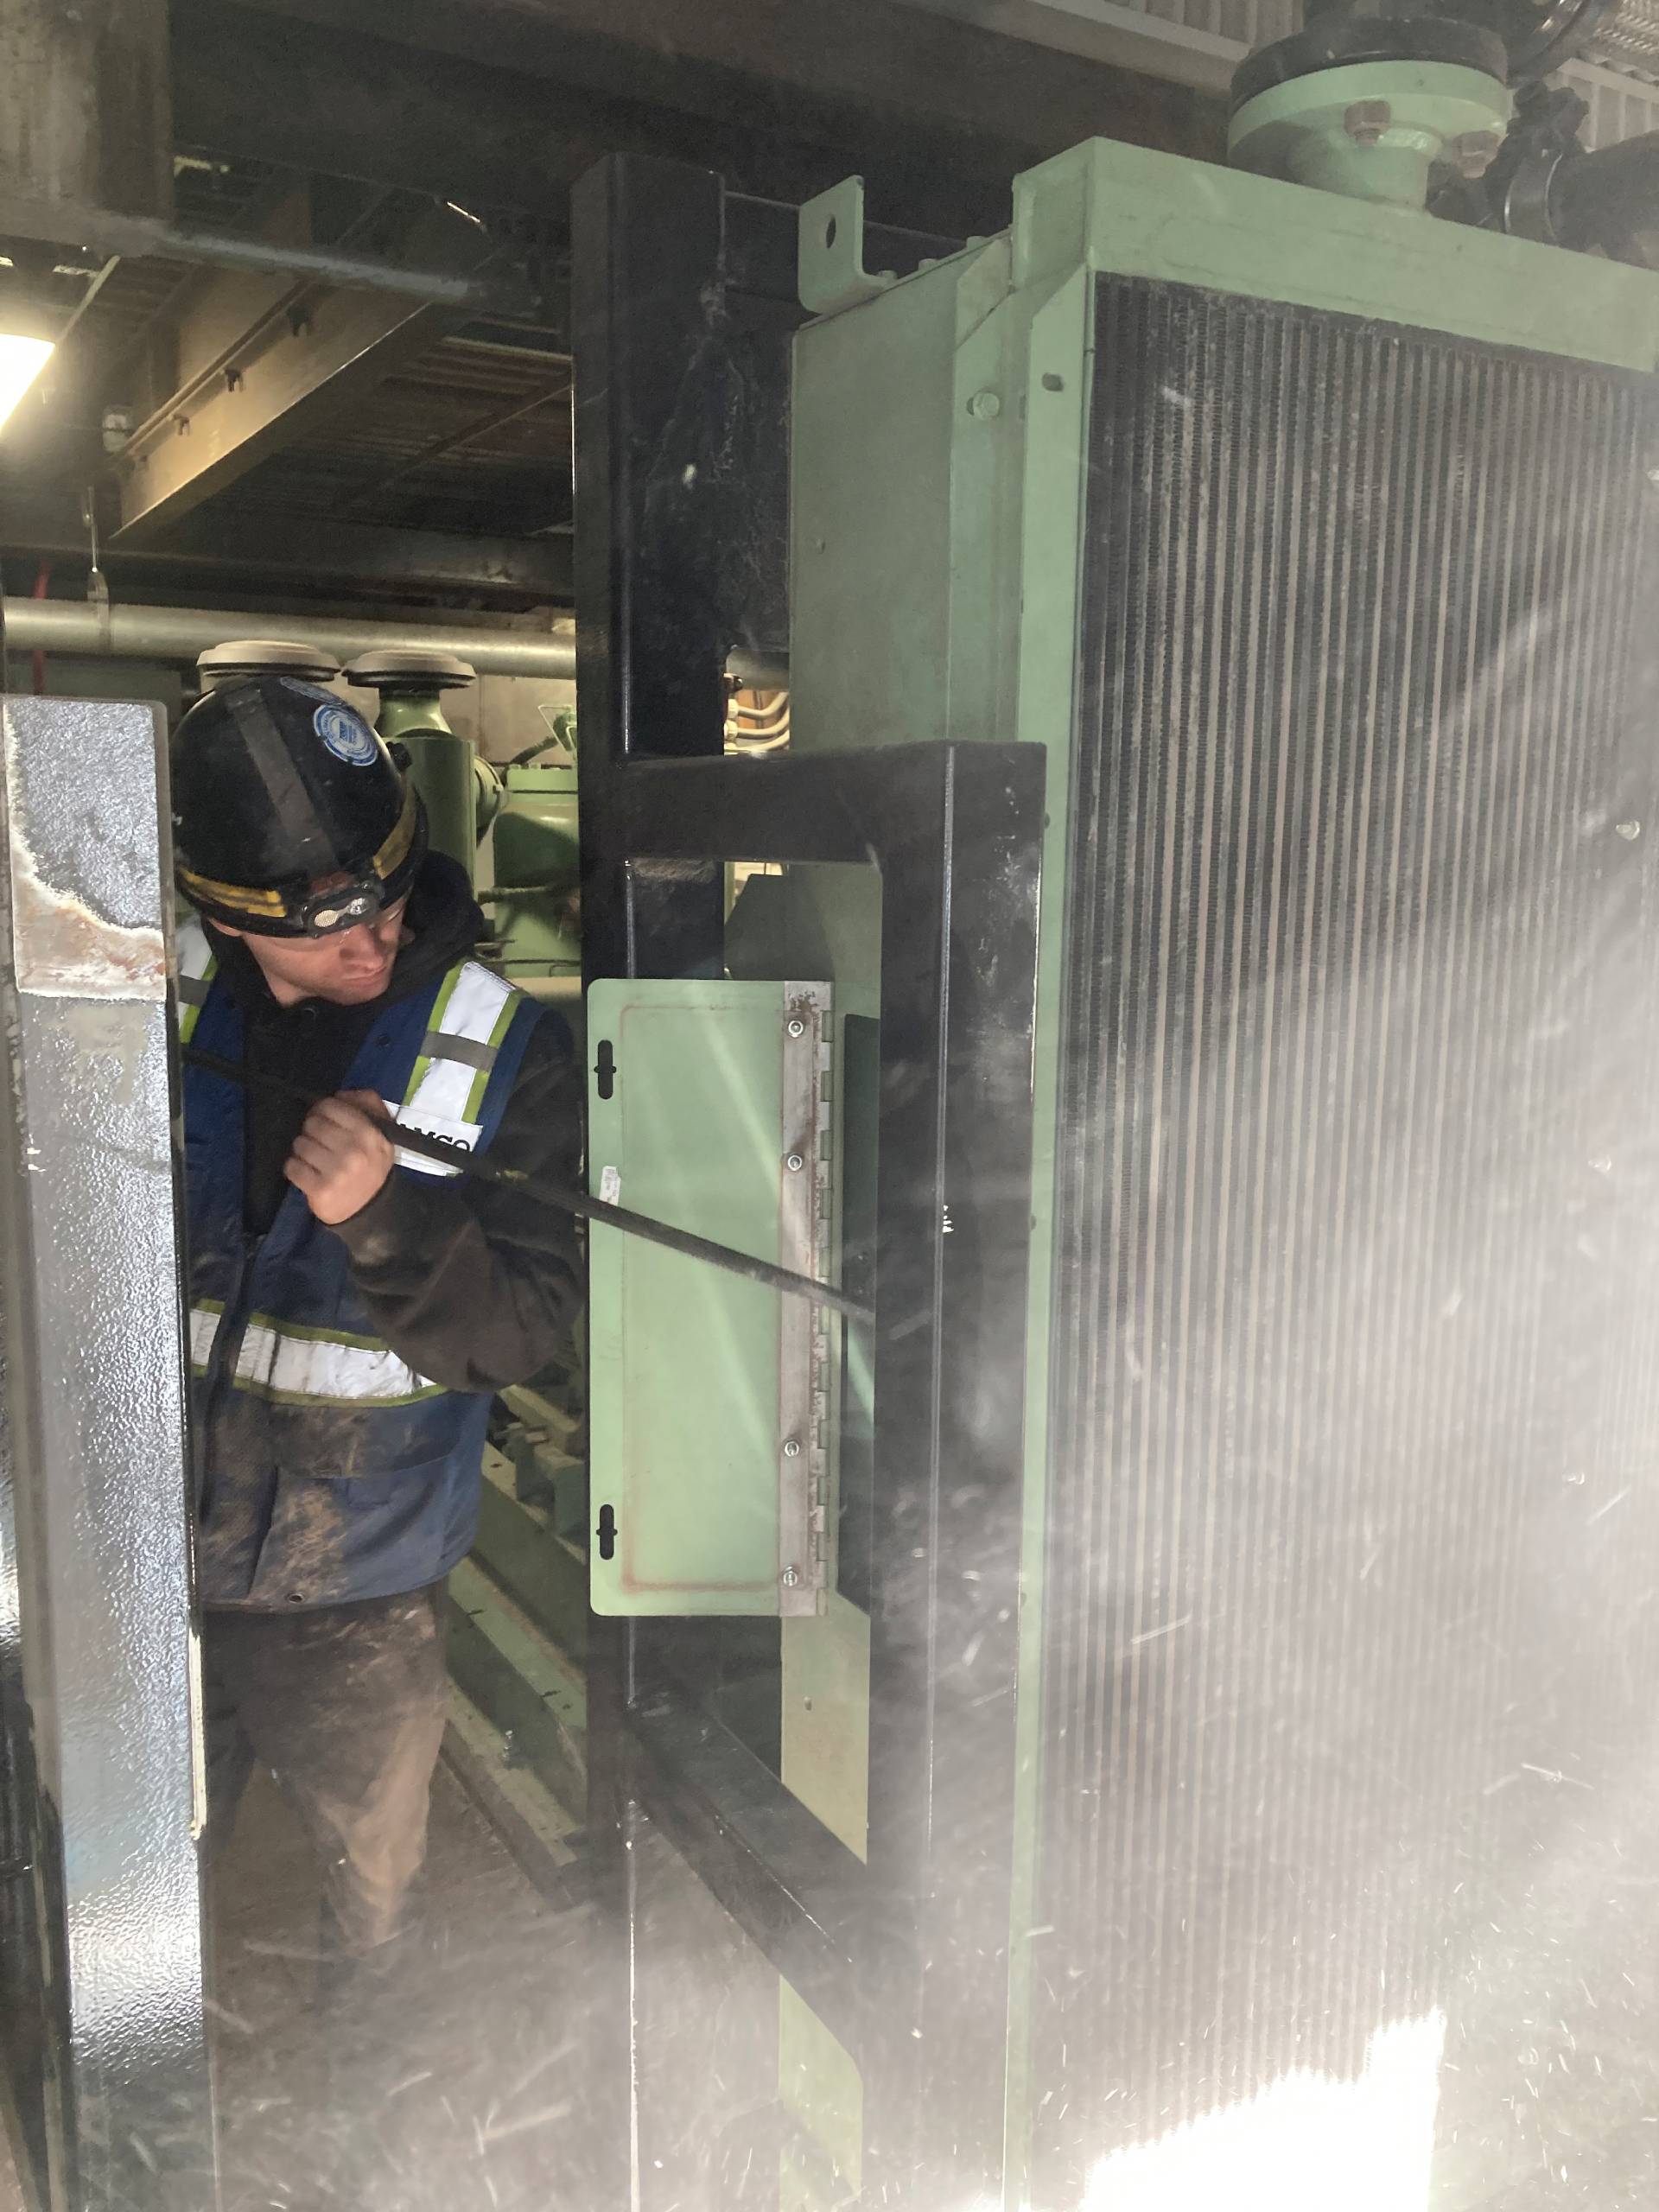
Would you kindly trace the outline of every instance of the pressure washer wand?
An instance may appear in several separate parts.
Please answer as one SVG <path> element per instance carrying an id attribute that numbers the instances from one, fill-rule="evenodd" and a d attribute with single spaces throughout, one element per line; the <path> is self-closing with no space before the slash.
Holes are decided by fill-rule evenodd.
<path id="1" fill-rule="evenodd" d="M 533 1177 L 497 1165 L 397 1123 L 394 1140 L 397 1148 L 485 1180 L 515 1188 L 575 1217 L 597 1223 L 787 1294 L 799 1296 L 866 1324 L 874 1323 L 874 1311 L 830 1285 L 589 1195 L 577 1186 Z M 188 1044 L 180 1048 L 186 1063 L 245 1088 L 249 1080 L 245 1070 L 234 1062 Z M 310 1107 L 322 1102 L 304 1087 L 262 1073 L 261 1081 Z"/>

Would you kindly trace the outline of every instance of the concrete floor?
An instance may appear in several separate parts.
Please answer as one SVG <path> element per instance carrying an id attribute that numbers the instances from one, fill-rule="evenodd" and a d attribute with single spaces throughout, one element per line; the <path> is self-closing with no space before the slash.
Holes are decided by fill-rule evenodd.
<path id="1" fill-rule="evenodd" d="M 362 2211 L 594 2212 L 603 2201 L 582 2077 L 585 2004 L 593 1986 L 593 1910 L 585 1904 L 555 1911 L 533 1890 L 446 1766 L 440 1767 L 434 1794 L 429 1889 L 429 1948 L 325 2033 L 314 2005 L 317 1883 L 310 1851 L 272 1784 L 262 1777 L 248 1792 L 214 1898 L 214 2024 L 223 2212 L 350 2205 Z"/>

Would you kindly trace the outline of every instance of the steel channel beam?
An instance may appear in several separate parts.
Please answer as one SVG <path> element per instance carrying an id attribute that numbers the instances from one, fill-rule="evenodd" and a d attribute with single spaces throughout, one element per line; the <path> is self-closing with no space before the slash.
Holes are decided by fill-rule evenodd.
<path id="1" fill-rule="evenodd" d="M 238 578 L 263 577 L 412 593 L 432 591 L 530 604 L 567 605 L 571 598 L 571 537 L 561 531 L 532 540 L 470 536 L 290 515 L 219 512 L 183 518 L 151 542 L 132 546 L 125 539 L 103 550 L 102 564 L 111 576 L 121 576 L 128 562 Z"/>
<path id="2" fill-rule="evenodd" d="M 486 537 L 368 523 L 327 521 L 307 514 L 226 512 L 216 507 L 212 513 L 184 515 L 151 541 L 101 546 L 101 564 L 118 594 L 124 578 L 168 579 L 187 600 L 228 577 L 441 593 L 525 604 L 567 605 L 571 598 L 572 541 L 569 530 L 556 530 L 534 538 Z M 7 489 L 0 498 L 0 554 L 86 569 L 89 538 L 78 499 L 60 491 Z"/>
<path id="3" fill-rule="evenodd" d="M 27 1734 L 7 1781 L 27 1793 L 9 1823 L 26 1841 L 33 1955 L 10 1971 L 29 1984 L 43 2048 L 41 2121 L 54 2212 L 176 2211 L 212 2202 L 211 2125 L 202 2012 L 202 1922 L 196 1839 L 203 1814 L 191 1587 L 180 1244 L 175 1209 L 160 795 L 159 717 L 148 707 L 6 699 L 0 819 L 0 1007 L 7 1090 L 0 1125 L 0 1286 L 7 1378 L 0 1474 L 15 1531 L 3 1619 Z"/>
<path id="4" fill-rule="evenodd" d="M 418 307 L 378 294 L 333 292 L 317 300 L 294 327 L 284 319 L 264 349 L 209 387 L 169 408 L 147 436 L 124 453 L 120 461 L 121 541 L 149 538 L 283 447 L 337 416 L 398 367 L 428 349 L 448 326 L 439 309 Z"/>
<path id="5" fill-rule="evenodd" d="M 129 441 L 118 459 L 122 539 L 147 537 L 237 480 L 262 460 L 338 415 L 395 370 L 429 348 L 462 320 L 461 309 L 416 303 L 387 292 L 331 288 L 291 275 L 237 269 L 207 276 L 179 320 L 175 336 L 181 385 L 159 404 Z M 458 217 L 429 213 L 404 241 L 416 261 L 441 251 L 465 226 Z M 466 253 L 476 259 L 478 232 L 468 228 Z"/>

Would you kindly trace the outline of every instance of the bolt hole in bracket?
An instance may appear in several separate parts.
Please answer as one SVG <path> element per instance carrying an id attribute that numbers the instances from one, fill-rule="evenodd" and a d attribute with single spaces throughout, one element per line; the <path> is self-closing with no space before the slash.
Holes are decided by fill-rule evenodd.
<path id="1" fill-rule="evenodd" d="M 899 281 L 894 271 L 869 271 L 865 266 L 865 199 L 863 178 L 852 175 L 804 204 L 799 212 L 798 244 L 799 294 L 802 306 L 812 315 L 831 315 L 878 296 Z"/>

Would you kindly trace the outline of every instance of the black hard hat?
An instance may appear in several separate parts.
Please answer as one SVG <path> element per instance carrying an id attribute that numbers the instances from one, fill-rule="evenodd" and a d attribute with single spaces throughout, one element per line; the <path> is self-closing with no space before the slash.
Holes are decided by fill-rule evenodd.
<path id="1" fill-rule="evenodd" d="M 268 676 L 219 685 L 181 718 L 171 747 L 171 781 L 178 886 L 204 917 L 255 934 L 316 937 L 357 925 L 406 895 L 427 848 L 426 819 L 421 802 L 376 733 L 355 710 L 331 692 L 293 677 Z M 325 891 L 312 886 L 343 875 L 347 880 Z"/>

